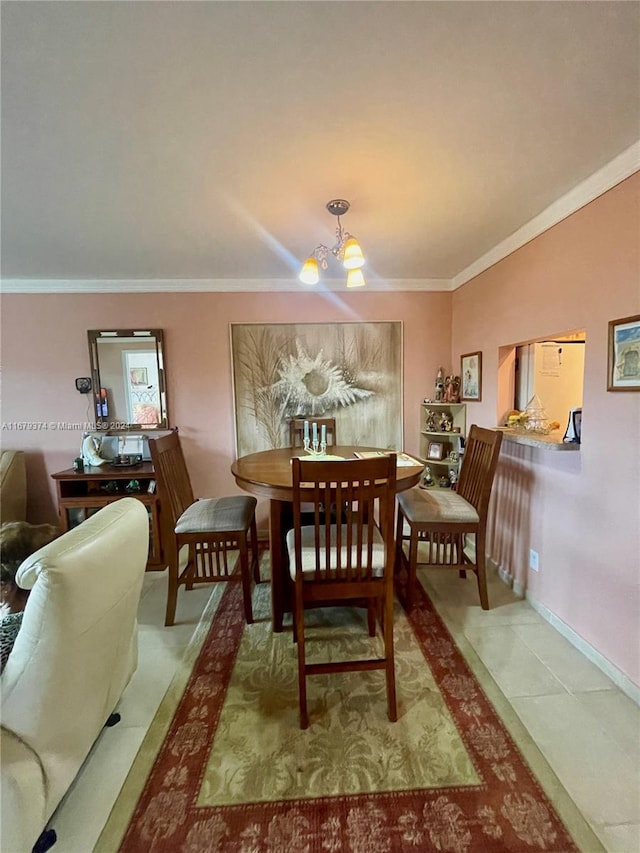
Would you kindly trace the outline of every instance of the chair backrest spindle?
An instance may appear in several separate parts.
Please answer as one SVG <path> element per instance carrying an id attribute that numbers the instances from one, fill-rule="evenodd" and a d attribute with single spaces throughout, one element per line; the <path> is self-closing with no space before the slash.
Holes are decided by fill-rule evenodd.
<path id="1" fill-rule="evenodd" d="M 301 564 L 303 507 L 313 506 L 313 540 L 315 548 L 314 581 L 328 580 L 348 583 L 371 579 L 374 564 L 375 520 L 377 516 L 386 547 L 393 553 L 393 513 L 396 484 L 396 463 L 395 454 L 366 460 L 348 460 L 331 462 L 309 461 L 297 458 L 292 459 L 295 545 L 299 564 Z"/>
<path id="2" fill-rule="evenodd" d="M 472 425 L 465 447 L 464 456 L 457 488 L 458 494 L 474 506 L 480 517 L 486 517 L 492 486 L 499 455 L 502 438 L 502 433 L 494 430 L 487 429 Z"/>
<path id="3" fill-rule="evenodd" d="M 185 510 L 194 503 L 194 496 L 188 471 L 177 431 L 172 431 L 169 435 L 156 439 L 149 444 L 152 460 L 158 483 L 158 488 L 164 507 L 168 508 L 171 516 L 173 527 Z"/>

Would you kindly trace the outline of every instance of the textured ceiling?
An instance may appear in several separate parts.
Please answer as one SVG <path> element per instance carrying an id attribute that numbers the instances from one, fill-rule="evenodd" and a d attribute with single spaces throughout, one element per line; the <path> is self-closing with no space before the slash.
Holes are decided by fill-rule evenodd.
<path id="1" fill-rule="evenodd" d="M 335 221 L 324 209 L 329 198 L 344 197 L 353 205 L 342 223 L 363 243 L 369 279 L 450 279 L 640 139 L 640 5 L 634 2 L 149 2 L 2 2 L 2 273 L 5 278 L 109 279 L 294 279 L 302 260 L 318 242 L 332 243 Z"/>

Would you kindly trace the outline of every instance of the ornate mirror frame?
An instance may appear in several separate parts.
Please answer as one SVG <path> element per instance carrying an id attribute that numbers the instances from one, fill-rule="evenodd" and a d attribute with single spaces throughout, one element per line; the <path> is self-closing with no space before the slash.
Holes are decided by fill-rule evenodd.
<path id="1" fill-rule="evenodd" d="M 114 432 L 168 429 L 168 418 L 163 343 L 163 333 L 161 329 L 138 330 L 119 329 L 115 330 L 88 330 L 94 412 L 97 427 L 102 431 Z"/>

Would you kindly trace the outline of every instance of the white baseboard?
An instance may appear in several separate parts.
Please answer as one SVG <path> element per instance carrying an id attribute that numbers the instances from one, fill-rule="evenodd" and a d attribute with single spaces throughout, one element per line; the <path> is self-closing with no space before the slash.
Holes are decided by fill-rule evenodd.
<path id="1" fill-rule="evenodd" d="M 501 580 L 511 588 L 518 597 L 525 598 L 532 608 L 539 614 L 592 663 L 596 666 L 621 690 L 634 702 L 640 706 L 640 687 L 633 682 L 619 669 L 550 610 L 530 595 L 522 583 L 516 580 L 510 572 L 498 565 L 493 561 L 487 558 L 487 565 L 497 573 Z"/>

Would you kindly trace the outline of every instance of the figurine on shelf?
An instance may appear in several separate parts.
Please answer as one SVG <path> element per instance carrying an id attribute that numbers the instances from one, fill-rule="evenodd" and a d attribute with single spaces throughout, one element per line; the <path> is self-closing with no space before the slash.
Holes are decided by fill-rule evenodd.
<path id="1" fill-rule="evenodd" d="M 452 489 L 456 490 L 458 475 L 457 469 L 450 468 L 449 471 L 449 482 Z"/>
<path id="2" fill-rule="evenodd" d="M 444 432 L 451 432 L 453 425 L 453 419 L 450 413 L 446 412 L 442 412 L 439 417 L 438 430 Z"/>
<path id="3" fill-rule="evenodd" d="M 454 403 L 459 403 L 460 383 L 460 377 L 451 375 L 447 377 L 445 381 L 444 400 L 445 402 Z"/>
<path id="4" fill-rule="evenodd" d="M 441 366 L 438 370 L 435 383 L 435 402 L 443 402 L 444 398 L 444 387 L 445 389 L 444 371 Z"/>
<path id="5" fill-rule="evenodd" d="M 426 431 L 434 432 L 439 431 L 439 415 L 434 411 L 426 408 L 425 413 L 425 427 Z"/>
<path id="6" fill-rule="evenodd" d="M 431 471 L 429 466 L 425 466 L 423 474 L 422 486 L 427 487 L 431 487 L 435 484 L 432 476 Z"/>
<path id="7" fill-rule="evenodd" d="M 100 466 L 110 461 L 100 456 L 102 445 L 102 435 L 89 434 L 83 439 L 82 446 L 82 458 L 85 466 Z"/>
<path id="8" fill-rule="evenodd" d="M 439 486 L 442 488 L 449 488 L 451 485 L 450 480 L 444 475 L 440 477 L 439 482 Z"/>

